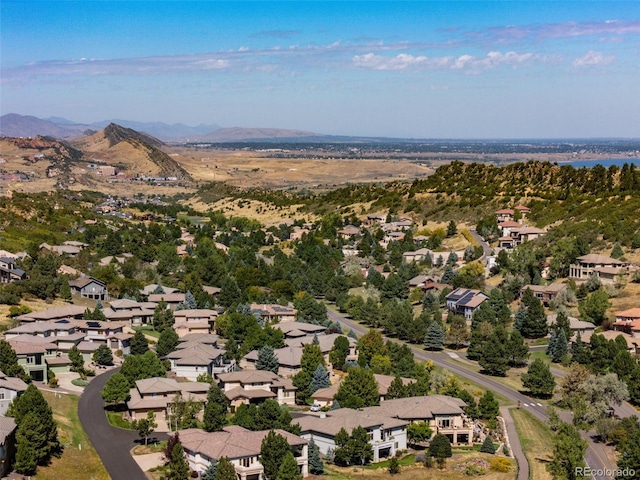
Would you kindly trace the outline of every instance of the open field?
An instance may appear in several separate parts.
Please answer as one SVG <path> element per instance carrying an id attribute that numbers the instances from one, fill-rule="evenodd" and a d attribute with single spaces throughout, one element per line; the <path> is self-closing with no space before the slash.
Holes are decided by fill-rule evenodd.
<path id="1" fill-rule="evenodd" d="M 79 397 L 72 395 L 63 395 L 44 391 L 43 395 L 53 410 L 54 418 L 58 425 L 58 435 L 64 447 L 64 452 L 60 458 L 54 458 L 48 467 L 38 467 L 37 479 L 53 480 L 84 479 L 106 480 L 110 478 L 84 431 L 80 423 L 77 412 Z"/>
<path id="2" fill-rule="evenodd" d="M 524 451 L 530 466 L 530 480 L 551 480 L 552 476 L 546 469 L 546 465 L 551 459 L 551 442 L 552 434 L 548 427 L 528 412 L 521 409 L 511 409 L 510 412 L 515 423 L 516 429 Z"/>

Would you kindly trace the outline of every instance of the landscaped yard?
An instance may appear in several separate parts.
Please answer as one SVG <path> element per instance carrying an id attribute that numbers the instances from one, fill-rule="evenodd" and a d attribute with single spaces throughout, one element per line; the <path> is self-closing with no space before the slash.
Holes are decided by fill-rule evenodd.
<path id="1" fill-rule="evenodd" d="M 527 411 L 520 409 L 511 409 L 511 414 L 515 424 L 517 432 L 530 467 L 530 480 L 551 480 L 552 476 L 546 469 L 546 465 L 551 459 L 551 444 L 552 434 L 549 428 Z"/>
<path id="2" fill-rule="evenodd" d="M 84 431 L 78 417 L 78 397 L 73 395 L 65 395 L 51 392 L 43 391 L 43 395 L 53 410 L 54 418 L 58 425 L 58 434 L 61 442 L 64 446 L 64 452 L 60 458 L 53 458 L 50 465 L 46 467 L 38 467 L 37 479 L 56 480 L 81 479 L 109 480 L 109 476 Z"/>

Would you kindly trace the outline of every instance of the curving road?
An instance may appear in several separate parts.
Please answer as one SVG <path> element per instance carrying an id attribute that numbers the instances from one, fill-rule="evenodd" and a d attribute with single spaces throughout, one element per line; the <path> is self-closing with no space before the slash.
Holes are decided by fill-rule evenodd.
<path id="1" fill-rule="evenodd" d="M 489 377 L 463 367 L 462 365 L 454 361 L 445 352 L 427 352 L 414 345 L 407 344 L 413 352 L 415 357 L 424 360 L 431 360 L 435 364 L 449 371 L 486 387 L 521 406 L 541 421 L 546 422 L 548 418 L 545 406 L 534 399 Z M 603 471 L 612 468 L 604 453 L 594 443 L 592 439 L 583 435 L 589 442 L 589 446 L 585 455 L 585 460 L 590 469 Z M 356 333 L 361 335 L 367 333 L 368 328 L 328 308 L 328 316 L 331 321 L 337 321 L 350 328 Z M 606 475 L 600 476 L 592 475 L 594 480 L 610 480 Z"/>
<path id="2" fill-rule="evenodd" d="M 109 474 L 113 480 L 147 480 L 146 475 L 134 460 L 130 452 L 139 438 L 137 432 L 114 427 L 109 424 L 104 409 L 104 402 L 100 393 L 110 376 L 120 370 L 116 368 L 95 377 L 86 387 L 79 401 L 78 414 L 83 427 Z M 166 439 L 166 434 L 154 434 L 161 440 Z"/>

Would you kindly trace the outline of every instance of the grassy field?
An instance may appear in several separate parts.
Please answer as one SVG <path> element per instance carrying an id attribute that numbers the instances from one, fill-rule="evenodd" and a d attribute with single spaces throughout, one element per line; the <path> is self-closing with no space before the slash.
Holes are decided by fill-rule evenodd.
<path id="1" fill-rule="evenodd" d="M 44 391 L 43 395 L 53 410 L 54 418 L 58 425 L 58 432 L 59 438 L 64 446 L 64 452 L 60 458 L 54 458 L 48 467 L 38 467 L 37 479 L 51 480 L 86 479 L 106 480 L 110 478 L 100 460 L 83 429 L 77 414 L 79 397 L 72 395 L 63 395 Z M 81 444 L 81 450 L 77 447 Z"/>
<path id="2" fill-rule="evenodd" d="M 400 460 L 401 472 L 393 477 L 388 473 L 388 463 L 384 462 L 366 467 L 338 467 L 334 465 L 325 466 L 325 470 L 331 480 L 345 480 L 365 478 L 394 478 L 398 480 L 441 479 L 464 480 L 471 478 L 464 472 L 467 465 L 480 464 L 487 466 L 495 456 L 476 452 L 455 455 L 447 460 L 446 467 L 442 470 L 435 468 L 427 469 L 421 464 L 412 464 L 412 456 L 406 457 L 409 461 Z M 487 468 L 482 478 L 486 480 L 513 480 L 515 476 L 515 467 L 509 472 L 503 473 L 492 471 Z"/>
<path id="3" fill-rule="evenodd" d="M 520 409 L 511 409 L 511 414 L 515 423 L 516 429 L 524 451 L 530 466 L 530 480 L 552 480 L 552 476 L 546 469 L 546 465 L 551 459 L 551 444 L 550 440 L 552 436 L 551 432 L 547 426 L 528 412 Z"/>

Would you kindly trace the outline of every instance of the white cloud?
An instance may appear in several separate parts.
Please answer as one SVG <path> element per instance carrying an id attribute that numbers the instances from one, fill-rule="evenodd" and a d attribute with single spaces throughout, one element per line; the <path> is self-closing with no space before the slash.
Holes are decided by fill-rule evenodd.
<path id="1" fill-rule="evenodd" d="M 601 52 L 597 52 L 590 49 L 586 54 L 580 57 L 576 58 L 573 62 L 573 67 L 580 67 L 602 65 L 609 65 L 615 61 L 615 55 L 607 55 Z"/>
<path id="2" fill-rule="evenodd" d="M 403 70 L 413 66 L 424 64 L 428 61 L 427 56 L 415 56 L 407 54 L 399 54 L 394 57 L 389 57 L 367 53 L 367 54 L 354 56 L 353 61 L 356 66 L 362 68 L 367 68 L 377 70 Z"/>

